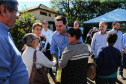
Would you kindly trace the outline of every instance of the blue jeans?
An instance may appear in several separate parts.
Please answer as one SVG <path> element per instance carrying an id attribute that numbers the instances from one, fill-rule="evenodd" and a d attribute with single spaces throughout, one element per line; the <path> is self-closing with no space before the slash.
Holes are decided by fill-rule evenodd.
<path id="1" fill-rule="evenodd" d="M 124 54 L 124 55 L 121 59 L 121 66 L 119 68 L 119 75 L 123 75 L 123 63 L 124 59 L 123 61 L 124 57 L 125 55 L 126 57 L 126 54 Z"/>
<path id="2" fill-rule="evenodd" d="M 116 84 L 116 82 L 117 78 L 104 78 L 96 77 L 96 81 L 95 79 L 96 84 Z"/>

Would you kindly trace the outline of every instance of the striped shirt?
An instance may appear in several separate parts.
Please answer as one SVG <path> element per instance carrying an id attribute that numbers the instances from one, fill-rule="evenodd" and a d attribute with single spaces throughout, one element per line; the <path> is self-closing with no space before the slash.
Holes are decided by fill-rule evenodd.
<path id="1" fill-rule="evenodd" d="M 88 58 L 89 54 L 89 51 L 87 45 L 83 43 L 77 43 L 75 44 L 71 44 L 66 47 L 62 54 L 61 58 L 59 62 L 60 66 L 64 68 L 64 66 L 65 68 L 69 60 L 76 60 L 86 58 Z"/>

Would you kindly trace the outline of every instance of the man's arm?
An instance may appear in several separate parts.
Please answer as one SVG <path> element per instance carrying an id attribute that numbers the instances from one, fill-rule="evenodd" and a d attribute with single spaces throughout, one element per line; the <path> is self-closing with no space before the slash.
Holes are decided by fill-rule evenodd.
<path id="1" fill-rule="evenodd" d="M 55 40 L 55 35 L 53 34 L 50 47 L 50 51 L 53 57 L 56 57 L 56 52 L 57 46 Z"/>
<path id="2" fill-rule="evenodd" d="M 0 78 L 0 84 L 3 84 L 4 82 L 8 82 L 4 84 L 9 84 L 9 78 L 7 77 L 9 77 L 11 73 L 9 72 L 11 72 L 10 68 L 11 62 L 11 57 L 12 57 L 9 53 L 9 49 L 6 48 L 10 47 L 4 42 L 3 43 L 0 39 L 0 49 L 1 47 L 0 52 L 0 75 L 1 73 Z"/>

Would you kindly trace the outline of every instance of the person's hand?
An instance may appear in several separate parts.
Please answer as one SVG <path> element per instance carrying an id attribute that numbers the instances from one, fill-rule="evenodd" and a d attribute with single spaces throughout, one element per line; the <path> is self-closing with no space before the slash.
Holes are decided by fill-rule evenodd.
<path id="1" fill-rule="evenodd" d="M 46 49 L 44 49 L 43 52 L 46 52 Z"/>
<path id="2" fill-rule="evenodd" d="M 46 40 L 46 36 L 42 34 L 41 37 L 44 37 Z"/>
<path id="3" fill-rule="evenodd" d="M 90 54 L 91 59 L 93 59 L 95 55 L 94 54 L 92 51 Z"/>
<path id="4" fill-rule="evenodd" d="M 125 52 L 125 49 L 123 48 L 122 52 L 121 50 L 122 58 Z"/>
<path id="5" fill-rule="evenodd" d="M 53 61 L 55 61 L 56 60 L 57 62 L 56 57 L 53 57 Z"/>

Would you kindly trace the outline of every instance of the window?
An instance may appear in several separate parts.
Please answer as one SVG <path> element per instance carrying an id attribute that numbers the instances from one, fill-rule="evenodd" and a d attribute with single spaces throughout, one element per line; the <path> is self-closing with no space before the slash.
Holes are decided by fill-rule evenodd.
<path id="1" fill-rule="evenodd" d="M 47 13 L 40 11 L 40 14 L 43 15 L 47 16 Z"/>
<path id="2" fill-rule="evenodd" d="M 49 14 L 49 17 L 51 17 L 51 14 Z"/>

